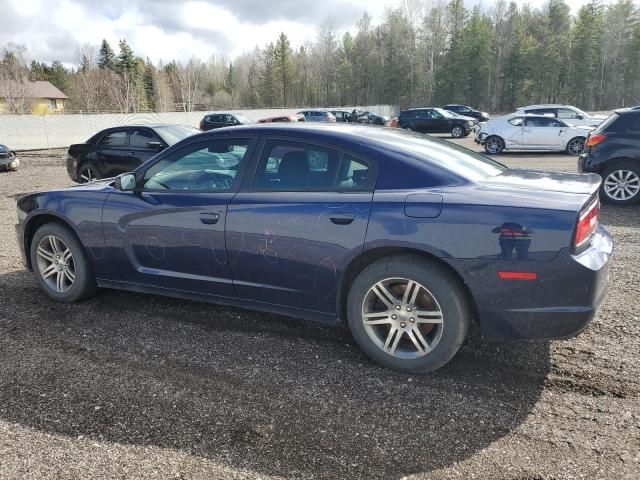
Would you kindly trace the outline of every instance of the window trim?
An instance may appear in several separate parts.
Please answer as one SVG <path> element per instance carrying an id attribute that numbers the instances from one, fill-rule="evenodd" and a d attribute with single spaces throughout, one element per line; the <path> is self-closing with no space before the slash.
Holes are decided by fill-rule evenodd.
<path id="1" fill-rule="evenodd" d="M 125 144 L 116 146 L 112 146 L 109 148 L 118 149 L 129 149 L 129 127 L 118 127 L 104 131 L 95 144 L 95 148 L 101 148 L 102 142 L 104 138 L 108 135 L 119 132 L 125 132 Z"/>
<path id="2" fill-rule="evenodd" d="M 157 141 L 166 147 L 166 142 L 152 129 L 148 127 L 130 127 L 127 136 L 127 144 L 131 149 L 140 150 L 152 150 L 147 146 L 139 147 L 131 145 L 131 138 L 134 131 L 144 131 L 149 132 L 157 139 L 154 141 Z"/>
<path id="3" fill-rule="evenodd" d="M 255 136 L 226 136 L 213 136 L 206 139 L 197 139 L 186 144 L 180 145 L 179 149 L 190 147 L 196 144 L 205 144 L 215 141 L 247 141 L 247 149 L 230 189 L 225 189 L 192 190 L 188 189 L 174 190 L 168 189 L 164 190 L 160 189 L 148 189 L 141 186 L 147 171 L 158 163 L 179 150 L 171 148 L 162 152 L 150 165 L 143 164 L 146 168 L 134 171 L 136 179 L 136 187 L 132 191 L 137 193 L 190 194 L 204 194 L 221 193 L 219 194 L 237 193 L 242 185 L 248 168 L 253 161 L 254 152 L 257 140 Z"/>
<path id="4" fill-rule="evenodd" d="M 239 191 L 243 193 L 316 193 L 320 192 L 329 193 L 354 193 L 358 194 L 374 192 L 376 187 L 380 170 L 380 166 L 379 161 L 362 155 L 329 142 L 324 142 L 320 140 L 308 140 L 298 137 L 291 137 L 280 135 L 262 135 L 256 146 L 252 163 L 251 170 L 245 177 L 243 184 Z M 370 179 L 368 175 L 366 185 L 362 188 L 357 189 L 351 188 L 341 188 L 337 186 L 333 188 L 320 187 L 285 189 L 275 189 L 256 187 L 255 182 L 258 176 L 258 170 L 269 141 L 276 141 L 301 144 L 335 150 L 339 156 L 339 161 L 336 173 L 340 171 L 345 156 L 349 156 L 367 165 L 370 173 Z"/>

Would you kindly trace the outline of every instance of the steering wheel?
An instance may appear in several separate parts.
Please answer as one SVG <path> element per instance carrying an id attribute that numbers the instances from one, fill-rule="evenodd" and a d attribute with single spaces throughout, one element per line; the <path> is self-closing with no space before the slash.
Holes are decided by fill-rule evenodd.
<path id="1" fill-rule="evenodd" d="M 227 190 L 231 189 L 233 183 L 233 179 L 230 175 L 214 172 L 201 170 L 192 173 L 189 177 L 187 183 L 189 189 L 196 190 Z"/>

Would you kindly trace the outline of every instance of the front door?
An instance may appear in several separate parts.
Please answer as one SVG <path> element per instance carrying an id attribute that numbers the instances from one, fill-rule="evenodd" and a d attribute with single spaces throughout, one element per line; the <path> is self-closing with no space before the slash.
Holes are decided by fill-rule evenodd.
<path id="1" fill-rule="evenodd" d="M 348 259 L 361 249 L 364 242 L 372 198 L 372 192 L 377 172 L 375 165 L 368 160 L 342 153 L 336 149 L 304 142 L 281 139 L 271 139 L 264 142 L 252 184 L 234 197 L 229 207 L 227 223 L 227 249 L 237 294 L 249 300 L 327 313 L 335 313 L 337 291 L 342 272 Z"/>
<path id="2" fill-rule="evenodd" d="M 526 117 L 523 133 L 523 145 L 532 148 L 562 148 L 564 136 L 566 129 L 557 119 L 549 117 Z"/>
<path id="3" fill-rule="evenodd" d="M 195 141 L 163 156 L 138 175 L 138 188 L 134 191 L 114 191 L 107 199 L 103 216 L 103 225 L 106 242 L 112 253 L 112 279 L 127 283 L 220 296 L 233 296 L 233 289 L 225 243 L 225 230 L 228 203 L 237 190 L 248 155 L 250 139 L 234 138 L 221 138 Z"/>
<path id="4" fill-rule="evenodd" d="M 129 161 L 128 132 L 126 128 L 107 131 L 99 141 L 93 151 L 87 158 L 95 157 L 94 163 L 98 170 L 101 178 L 107 178 L 125 172 L 132 170 L 127 168 Z"/>

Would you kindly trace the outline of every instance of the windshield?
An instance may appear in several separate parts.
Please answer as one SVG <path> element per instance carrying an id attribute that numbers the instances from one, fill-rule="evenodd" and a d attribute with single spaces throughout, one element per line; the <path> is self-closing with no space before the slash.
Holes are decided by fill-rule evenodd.
<path id="1" fill-rule="evenodd" d="M 506 171 L 507 167 L 490 158 L 450 142 L 436 138 L 391 128 L 375 129 L 375 136 L 370 132 L 360 132 L 369 136 L 374 140 L 385 143 L 396 149 L 413 154 L 414 157 L 437 165 L 469 180 L 476 181 L 481 180 L 498 175 Z"/>
<path id="2" fill-rule="evenodd" d="M 254 122 L 245 116 L 240 114 L 235 114 L 236 119 L 241 123 L 245 124 L 249 124 L 254 123 Z"/>
<path id="3" fill-rule="evenodd" d="M 438 112 L 444 116 L 444 117 L 451 118 L 456 118 L 457 114 L 456 116 L 454 113 L 444 109 L 440 108 L 434 108 L 434 110 Z"/>
<path id="4" fill-rule="evenodd" d="M 155 128 L 156 133 L 170 146 L 190 136 L 200 132 L 199 130 L 193 127 L 177 125 L 171 125 L 167 126 L 163 126 Z"/>

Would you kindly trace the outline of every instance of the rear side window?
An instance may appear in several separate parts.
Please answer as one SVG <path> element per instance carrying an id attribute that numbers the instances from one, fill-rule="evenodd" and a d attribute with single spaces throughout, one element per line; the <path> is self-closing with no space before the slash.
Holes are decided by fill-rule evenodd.
<path id="1" fill-rule="evenodd" d="M 114 131 L 110 132 L 103 136 L 99 143 L 100 146 L 111 147 L 118 147 L 125 146 L 127 142 L 127 132 L 123 130 L 118 131 Z"/>
<path id="2" fill-rule="evenodd" d="M 281 140 L 271 140 L 266 143 L 259 162 L 254 183 L 256 189 L 264 191 L 323 191 L 348 190 L 362 190 L 370 186 L 371 181 L 369 164 L 365 161 L 355 158 L 330 148 L 298 142 L 292 142 Z"/>
<path id="3" fill-rule="evenodd" d="M 400 113 L 399 119 L 412 119 L 416 118 L 416 111 L 404 111 Z"/>

